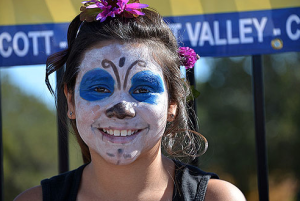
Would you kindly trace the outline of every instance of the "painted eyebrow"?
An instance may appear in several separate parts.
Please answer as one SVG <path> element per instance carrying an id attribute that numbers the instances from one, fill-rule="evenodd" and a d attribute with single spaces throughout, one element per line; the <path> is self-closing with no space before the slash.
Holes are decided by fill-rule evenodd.
<path id="1" fill-rule="evenodd" d="M 156 80 L 154 81 L 159 80 L 159 81 L 161 80 L 161 76 L 152 72 L 153 71 L 147 70 L 145 71 L 141 71 L 135 74 L 132 78 L 132 79 L 137 80 L 153 81 Z"/>
<path id="2" fill-rule="evenodd" d="M 164 90 L 163 80 L 162 80 L 161 76 L 152 72 L 148 70 L 146 71 L 141 71 L 134 75 L 131 80 L 132 86 L 136 85 L 135 84 L 135 82 L 137 82 L 141 84 L 146 84 L 152 86 L 150 85 L 157 87 L 160 92 L 163 92 Z"/>
<path id="3" fill-rule="evenodd" d="M 150 83 L 160 84 L 160 78 L 159 78 L 155 75 L 149 75 L 145 76 L 135 77 L 131 80 L 135 82 L 141 82 L 148 83 L 152 84 Z"/>
<path id="4" fill-rule="evenodd" d="M 103 82 L 111 80 L 111 76 L 109 75 L 99 75 L 98 73 L 101 72 L 97 69 L 97 70 L 90 71 L 88 72 L 84 75 L 82 80 L 83 84 L 92 84 L 94 82 L 99 81 Z M 97 73 L 97 74 L 91 74 L 93 73 Z M 98 70 L 99 72 L 97 72 Z"/>

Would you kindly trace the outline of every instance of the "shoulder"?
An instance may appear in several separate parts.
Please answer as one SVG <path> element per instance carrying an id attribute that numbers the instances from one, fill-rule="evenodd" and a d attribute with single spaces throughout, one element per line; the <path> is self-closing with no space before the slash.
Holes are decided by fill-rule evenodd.
<path id="1" fill-rule="evenodd" d="M 205 199 L 205 201 L 244 201 L 246 200 L 243 194 L 237 187 L 230 183 L 226 181 L 218 179 L 210 179 L 208 183 L 207 188 Z"/>
<path id="2" fill-rule="evenodd" d="M 31 200 L 37 201 L 41 201 L 43 200 L 42 193 L 42 188 L 41 186 L 38 186 L 31 188 L 25 191 L 19 195 L 13 200 L 16 201 L 33 201 Z"/>
<path id="3" fill-rule="evenodd" d="M 209 176 L 209 178 L 211 178 L 218 179 L 219 177 L 215 173 L 207 172 L 204 171 L 198 168 L 198 167 L 183 163 L 179 161 L 173 160 L 173 161 L 175 165 L 175 174 L 184 177 L 182 178 L 189 177 L 196 177 L 194 178 L 201 176 Z"/>

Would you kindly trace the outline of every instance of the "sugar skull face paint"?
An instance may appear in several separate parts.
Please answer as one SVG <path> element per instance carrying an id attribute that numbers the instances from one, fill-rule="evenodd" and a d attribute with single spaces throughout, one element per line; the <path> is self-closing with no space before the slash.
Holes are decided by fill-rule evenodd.
<path id="1" fill-rule="evenodd" d="M 93 101 L 100 100 L 109 96 L 114 92 L 114 80 L 110 74 L 104 70 L 102 69 L 93 69 L 85 74 L 82 79 L 80 87 L 80 96 L 84 99 L 89 101 Z"/>
<path id="2" fill-rule="evenodd" d="M 111 163 L 118 164 L 129 164 L 135 161 L 138 157 L 148 153 L 154 148 L 160 146 L 160 141 L 165 129 L 167 119 L 168 101 L 168 95 L 163 78 L 163 74 L 160 66 L 154 61 L 148 48 L 144 45 L 111 43 L 111 44 L 103 47 L 99 45 L 87 50 L 82 61 L 76 81 L 75 90 L 75 104 L 76 122 L 79 133 L 84 142 L 89 146 L 91 152 L 99 154 L 102 158 Z"/>
<path id="3" fill-rule="evenodd" d="M 156 99 L 157 101 L 158 95 L 164 91 L 164 86 L 162 78 L 158 75 L 157 75 L 150 71 L 142 71 L 138 73 L 137 73 L 132 77 L 131 81 L 132 85 L 129 91 L 132 97 L 136 99 L 137 101 L 144 102 L 151 104 L 157 104 Z"/>

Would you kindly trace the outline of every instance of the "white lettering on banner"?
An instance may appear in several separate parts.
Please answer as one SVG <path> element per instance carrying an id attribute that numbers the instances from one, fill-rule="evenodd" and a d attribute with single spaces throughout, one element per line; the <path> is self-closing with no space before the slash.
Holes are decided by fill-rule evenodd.
<path id="1" fill-rule="evenodd" d="M 239 38 L 233 38 L 232 33 L 232 24 L 230 20 L 227 20 L 226 22 L 227 32 L 228 44 L 239 44 Z"/>
<path id="2" fill-rule="evenodd" d="M 12 51 L 12 47 L 8 47 L 6 51 L 4 48 L 3 41 L 6 40 L 7 42 L 11 42 L 12 38 L 9 33 L 5 32 L 4 31 L 1 35 L 0 33 L 0 55 L 1 55 L 5 58 L 9 57 L 11 55 Z"/>
<path id="3" fill-rule="evenodd" d="M 53 35 L 53 31 L 31 31 L 33 32 L 28 32 L 28 37 L 32 38 L 33 44 L 33 52 L 34 56 L 37 56 L 38 54 L 38 37 L 46 38 L 45 39 L 45 47 L 46 55 L 50 55 L 51 51 L 50 37 L 54 36 Z"/>
<path id="4" fill-rule="evenodd" d="M 29 48 L 29 41 L 26 34 L 23 32 L 17 32 L 13 38 L 13 47 L 14 51 L 16 54 L 16 55 L 20 57 L 24 57 L 28 52 Z M 24 46 L 23 50 L 20 49 L 18 44 L 18 40 L 21 39 L 23 42 Z"/>
<path id="5" fill-rule="evenodd" d="M 227 40 L 225 39 L 221 39 L 220 36 L 219 23 L 218 21 L 214 21 L 214 31 L 215 41 L 216 45 L 225 45 L 227 44 Z"/>
<path id="6" fill-rule="evenodd" d="M 30 46 L 30 42 L 32 41 L 33 53 L 34 57 L 39 55 L 39 40 L 37 39 L 41 38 L 44 39 L 45 49 L 46 56 L 51 54 L 51 42 L 50 38 L 54 36 L 54 32 L 49 30 L 47 31 L 29 31 L 27 36 L 26 33 L 22 32 L 16 32 L 14 36 L 12 36 L 8 33 L 6 32 L 0 33 L 0 55 L 1 55 L 5 58 L 7 58 L 11 56 L 13 52 L 19 57 L 23 57 L 27 55 L 29 51 Z M 6 50 L 4 47 L 4 42 L 6 42 Z M 19 46 L 19 44 L 23 44 L 23 48 Z"/>
<path id="7" fill-rule="evenodd" d="M 210 45 L 214 45 L 214 39 L 210 28 L 209 23 L 204 21 L 202 27 L 202 29 L 200 37 L 199 45 L 202 46 L 203 46 L 205 41 L 208 41 Z"/>
<path id="8" fill-rule="evenodd" d="M 252 33 L 252 29 L 249 25 L 253 24 L 252 23 L 252 22 L 251 18 L 246 18 L 248 19 L 240 19 L 239 22 L 239 31 L 240 35 L 241 43 L 253 43 L 253 37 L 246 37 L 246 34 L 250 34 Z M 247 26 L 248 24 L 248 28 Z"/>
<path id="9" fill-rule="evenodd" d="M 50 36 L 51 38 L 54 34 L 53 31 L 42 31 L 41 36 L 45 37 L 45 45 L 46 55 L 50 55 L 51 51 Z"/>
<path id="10" fill-rule="evenodd" d="M 59 47 L 60 49 L 64 49 L 67 48 L 68 44 L 66 41 L 63 41 L 59 42 Z"/>
<path id="11" fill-rule="evenodd" d="M 300 20 L 299 16 L 298 16 L 294 14 L 290 16 L 289 17 L 286 22 L 286 30 L 288 37 L 292 40 L 298 40 L 300 37 L 300 30 L 295 30 L 297 31 L 293 33 L 292 30 L 292 23 L 295 22 L 296 24 L 300 24 Z"/>
<path id="12" fill-rule="evenodd" d="M 179 34 L 178 34 L 180 29 L 182 28 L 182 24 L 180 23 L 172 23 L 174 24 L 169 24 L 169 26 L 173 33 L 176 38 L 176 40 L 179 36 Z"/>
<path id="13" fill-rule="evenodd" d="M 259 42 L 263 42 L 263 32 L 265 28 L 267 22 L 267 18 L 265 17 L 263 17 L 261 21 L 261 22 L 260 24 L 256 18 L 251 19 L 253 20 L 253 23 L 257 31 L 258 35 L 258 40 Z"/>
<path id="14" fill-rule="evenodd" d="M 28 37 L 32 38 L 33 54 L 35 56 L 39 55 L 38 54 L 38 37 L 40 36 L 40 32 L 29 32 L 28 35 Z"/>
<path id="15" fill-rule="evenodd" d="M 201 22 L 196 22 L 195 27 L 195 32 L 193 32 L 192 24 L 188 22 L 189 23 L 186 23 L 187 32 L 191 43 L 191 46 L 195 47 L 197 46 L 197 42 L 199 38 L 200 30 L 201 26 Z"/>
<path id="16" fill-rule="evenodd" d="M 233 28 L 231 20 L 226 20 L 226 36 L 221 36 L 220 22 L 214 20 L 211 28 L 209 22 L 205 21 L 201 22 L 196 22 L 194 26 L 189 21 L 185 24 L 188 36 L 192 46 L 194 47 L 198 45 L 203 46 L 206 42 L 212 46 L 216 45 L 239 44 L 248 44 L 254 42 L 254 36 L 257 35 L 258 42 L 263 42 L 263 33 L 265 29 L 267 22 L 267 17 L 263 17 L 260 21 L 255 18 L 251 18 L 239 19 L 238 25 L 239 25 L 238 31 L 239 37 L 233 35 Z"/>
<path id="17" fill-rule="evenodd" d="M 282 35 L 281 34 L 281 29 L 277 28 L 274 28 L 273 31 L 273 35 L 276 36 Z"/>

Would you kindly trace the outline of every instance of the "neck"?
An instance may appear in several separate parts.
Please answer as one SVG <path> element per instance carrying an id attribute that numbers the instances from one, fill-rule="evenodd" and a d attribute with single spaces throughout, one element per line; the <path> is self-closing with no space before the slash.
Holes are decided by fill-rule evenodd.
<path id="1" fill-rule="evenodd" d="M 138 200 L 139 197 L 145 197 L 148 192 L 153 192 L 160 191 L 162 196 L 165 194 L 165 191 L 169 190 L 173 191 L 174 165 L 172 161 L 161 154 L 160 145 L 152 149 L 147 155 L 141 156 L 135 161 L 133 163 L 126 165 L 117 165 L 106 162 L 98 154 L 91 152 L 92 162 L 84 169 L 84 175 L 88 176 L 91 187 L 96 192 L 101 192 L 101 195 L 97 195 L 100 197 L 106 197 L 113 201 L 112 196 L 116 198 L 116 200 L 123 200 L 124 196 L 130 200 Z M 159 195 L 159 192 L 156 194 Z"/>

